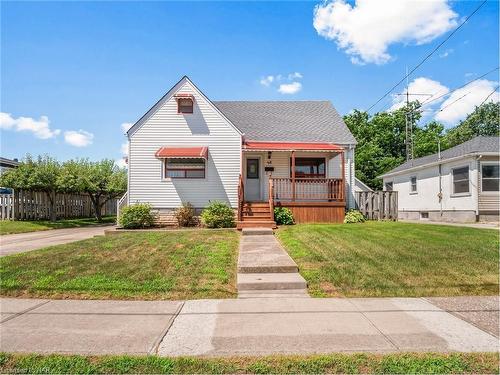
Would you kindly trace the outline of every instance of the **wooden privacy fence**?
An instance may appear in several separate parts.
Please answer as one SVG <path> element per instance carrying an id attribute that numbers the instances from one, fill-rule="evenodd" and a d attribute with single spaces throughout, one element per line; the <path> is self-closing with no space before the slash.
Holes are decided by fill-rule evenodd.
<path id="1" fill-rule="evenodd" d="M 398 216 L 398 210 L 397 201 L 398 203 L 397 191 L 369 191 L 367 192 L 356 192 L 356 201 L 359 211 L 369 220 L 397 220 Z"/>
<path id="2" fill-rule="evenodd" d="M 31 220 L 50 219 L 50 203 L 46 193 L 42 192 L 22 191 L 17 191 L 12 194 L 0 194 L 0 220 Z M 89 196 L 84 194 L 65 194 L 59 193 L 55 195 L 55 211 L 57 219 L 64 218 L 81 218 L 94 216 L 94 210 Z M 110 199 L 102 206 L 101 215 L 116 215 L 117 199 Z"/>

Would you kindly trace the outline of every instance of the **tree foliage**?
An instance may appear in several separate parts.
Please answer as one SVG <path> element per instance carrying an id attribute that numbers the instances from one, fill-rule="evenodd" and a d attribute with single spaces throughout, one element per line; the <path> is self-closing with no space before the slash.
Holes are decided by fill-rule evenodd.
<path id="1" fill-rule="evenodd" d="M 453 147 L 477 136 L 500 136 L 500 102 L 488 102 L 475 109 L 466 119 L 462 121 L 455 127 L 449 130 L 447 134 L 447 139 L 449 147 Z"/>
<path id="2" fill-rule="evenodd" d="M 381 189 L 382 181 L 377 177 L 403 163 L 406 159 L 405 137 L 406 119 L 407 112 L 411 114 L 408 118 L 413 127 L 414 158 L 436 153 L 439 143 L 442 151 L 480 135 L 499 136 L 500 108 L 500 103 L 486 103 L 477 108 L 455 127 L 447 130 L 440 122 L 432 121 L 422 125 L 417 124 L 421 118 L 420 106 L 418 102 L 413 102 L 409 105 L 394 111 L 376 113 L 372 116 L 365 112 L 355 110 L 344 117 L 344 121 L 357 140 L 355 159 L 356 176 L 373 189 Z"/>
<path id="3" fill-rule="evenodd" d="M 127 187 L 127 178 L 126 171 L 117 167 L 114 161 L 109 159 L 93 162 L 86 159 L 75 159 L 63 163 L 58 181 L 60 188 L 67 192 L 83 192 L 88 194 L 93 204 L 96 218 L 101 221 L 101 207 L 109 200 L 118 197 L 126 191 Z"/>
<path id="4" fill-rule="evenodd" d="M 101 221 L 101 207 L 109 200 L 117 197 L 125 192 L 127 188 L 127 171 L 115 165 L 113 160 L 106 159 L 94 162 L 87 159 L 70 160 L 61 164 L 55 159 L 47 155 L 41 156 L 35 159 L 31 155 L 27 155 L 17 168 L 8 170 L 0 176 L 0 186 L 9 187 L 16 190 L 41 191 L 46 193 L 49 200 L 51 220 L 55 220 L 55 194 L 59 192 L 74 193 L 84 193 L 88 194 L 93 204 L 96 218 Z"/>

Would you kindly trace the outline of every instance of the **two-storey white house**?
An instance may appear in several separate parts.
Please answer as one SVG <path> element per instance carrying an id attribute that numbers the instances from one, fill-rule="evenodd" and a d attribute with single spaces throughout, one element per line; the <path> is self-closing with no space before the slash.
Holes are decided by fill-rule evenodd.
<path id="1" fill-rule="evenodd" d="M 402 219 L 465 222 L 483 221 L 487 220 L 498 221 L 500 200 L 499 185 L 499 137 L 491 137 L 479 136 L 464 143 L 439 153 L 408 161 L 383 175 L 384 190 L 393 190 L 398 192 L 398 217 Z"/>
<path id="2" fill-rule="evenodd" d="M 343 220 L 345 207 L 354 207 L 354 149 L 356 142 L 341 117 L 328 101 L 212 101 L 199 90 L 188 77 L 183 77 L 143 116 L 127 132 L 129 143 L 128 168 L 128 191 L 122 202 L 129 204 L 148 202 L 160 213 L 160 220 L 166 223 L 172 221 L 173 211 L 188 201 L 199 211 L 215 200 L 224 201 L 235 209 L 239 228 L 251 226 L 274 226 L 273 207 L 278 206 L 290 207 L 298 222 L 339 222 Z"/>

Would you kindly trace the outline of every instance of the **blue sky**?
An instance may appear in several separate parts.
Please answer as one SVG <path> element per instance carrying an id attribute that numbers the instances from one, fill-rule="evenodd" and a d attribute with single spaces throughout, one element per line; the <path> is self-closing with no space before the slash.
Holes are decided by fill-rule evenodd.
<path id="1" fill-rule="evenodd" d="M 405 74 L 405 66 L 413 67 L 480 3 L 473 1 L 449 2 L 445 0 L 436 0 L 435 9 L 420 10 L 409 1 L 404 12 L 393 7 L 389 13 L 382 3 L 374 10 L 356 3 L 337 0 L 325 3 L 313 2 L 72 2 L 1 2 L 1 109 L 2 115 L 1 156 L 22 158 L 27 151 L 33 154 L 48 153 L 62 160 L 74 157 L 106 158 L 121 159 L 121 146 L 125 141 L 120 124 L 136 122 L 182 75 L 188 75 L 209 98 L 216 100 L 287 100 L 328 99 L 344 115 L 354 108 L 366 109 Z M 434 96 L 440 90 L 451 90 L 498 66 L 498 1 L 489 1 L 457 34 L 410 78 L 415 90 L 431 90 Z M 442 100 L 453 101 L 465 93 L 466 97 L 453 105 L 454 116 L 448 109 L 440 117 L 450 127 L 498 81 L 498 71 L 486 77 L 482 86 Z M 374 110 L 385 110 L 399 104 L 389 95 Z M 411 30 L 406 27 L 404 17 L 421 20 Z M 448 13 L 447 20 L 440 24 L 431 17 Z M 428 111 L 431 117 L 446 102 L 442 101 Z M 489 100 L 498 100 L 494 94 Z"/>

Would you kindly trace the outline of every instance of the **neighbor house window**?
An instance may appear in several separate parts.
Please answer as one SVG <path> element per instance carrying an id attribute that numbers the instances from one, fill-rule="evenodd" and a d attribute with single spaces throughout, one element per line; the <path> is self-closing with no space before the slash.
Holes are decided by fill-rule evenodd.
<path id="1" fill-rule="evenodd" d="M 482 165 L 482 192 L 498 192 L 500 189 L 499 178 L 500 172 L 499 174 L 500 165 Z"/>
<path id="2" fill-rule="evenodd" d="M 326 178 L 326 162 L 325 158 L 295 158 L 295 174 L 296 178 Z"/>
<path id="3" fill-rule="evenodd" d="M 193 112 L 193 108 L 194 104 L 192 99 L 190 98 L 179 98 L 178 100 L 177 98 L 178 109 L 178 113 L 185 113 L 192 114 Z"/>
<path id="4" fill-rule="evenodd" d="M 199 178 L 205 178 L 205 172 L 206 160 L 203 158 L 168 158 L 164 160 L 165 170 L 164 176 L 168 178 L 190 178 L 194 179 Z"/>
<path id="5" fill-rule="evenodd" d="M 411 178 L 410 176 L 410 193 L 416 193 L 417 191 L 417 178 L 416 176 L 412 176 Z"/>
<path id="6" fill-rule="evenodd" d="M 469 193 L 469 166 L 457 168 L 452 169 L 453 185 L 453 194 Z"/>
<path id="7" fill-rule="evenodd" d="M 388 182 L 386 183 L 385 184 L 385 191 L 393 191 L 393 182 Z"/>

